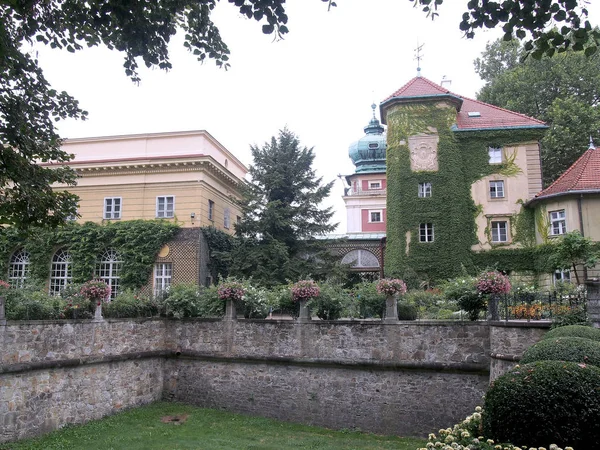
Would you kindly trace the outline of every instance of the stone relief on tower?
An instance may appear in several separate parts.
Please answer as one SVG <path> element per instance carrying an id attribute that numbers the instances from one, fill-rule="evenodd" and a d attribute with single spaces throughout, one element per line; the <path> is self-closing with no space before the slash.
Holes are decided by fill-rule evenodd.
<path id="1" fill-rule="evenodd" d="M 438 171 L 437 146 L 438 148 L 439 136 L 436 134 L 423 134 L 419 135 L 411 136 L 408 139 L 408 144 L 410 152 L 411 170 L 414 171 Z"/>

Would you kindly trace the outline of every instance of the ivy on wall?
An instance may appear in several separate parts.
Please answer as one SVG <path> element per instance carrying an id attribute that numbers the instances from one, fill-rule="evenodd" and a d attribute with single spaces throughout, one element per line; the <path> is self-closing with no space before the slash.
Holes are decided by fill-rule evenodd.
<path id="1" fill-rule="evenodd" d="M 209 269 L 214 280 L 223 279 L 229 275 L 229 257 L 230 253 L 233 248 L 233 237 L 230 235 L 222 231 L 217 229 L 213 226 L 201 227 L 201 229 L 208 246 L 209 252 Z"/>
<path id="2" fill-rule="evenodd" d="M 461 274 L 464 269 L 472 273 L 476 266 L 481 266 L 480 260 L 475 261 L 471 246 L 477 243 L 475 218 L 482 213 L 482 208 L 474 203 L 471 193 L 471 185 L 478 180 L 494 173 L 501 173 L 507 176 L 516 176 L 520 170 L 516 164 L 514 155 L 508 154 L 504 164 L 489 164 L 488 147 L 507 147 L 519 142 L 525 142 L 539 139 L 543 131 L 530 129 L 459 132 L 454 132 L 451 128 L 456 118 L 456 109 L 449 104 L 445 105 L 439 103 L 402 104 L 394 106 L 387 112 L 388 128 L 387 167 L 387 218 L 386 275 L 403 276 L 408 270 L 414 270 L 423 277 L 431 280 L 452 278 Z M 439 140 L 437 148 L 438 171 L 411 171 L 409 143 L 409 136 L 437 134 Z M 527 212 L 516 216 L 514 238 L 531 244 L 534 234 L 532 217 Z M 434 242 L 419 242 L 419 227 L 422 222 L 434 224 Z M 430 182 L 432 186 L 432 197 L 418 198 L 418 183 Z M 518 258 L 528 258 L 526 253 Z"/>
<path id="3" fill-rule="evenodd" d="M 32 282 L 45 283 L 49 277 L 51 261 L 54 254 L 60 248 L 68 249 L 71 258 L 73 282 L 78 283 L 84 282 L 94 277 L 99 258 L 108 249 L 115 250 L 123 262 L 120 274 L 120 285 L 125 289 L 130 288 L 137 289 L 146 284 L 151 274 L 155 258 L 159 251 L 179 231 L 179 226 L 167 221 L 153 220 L 135 220 L 131 221 L 114 222 L 104 225 L 88 222 L 83 224 L 69 223 L 56 229 L 34 228 L 27 235 L 12 228 L 0 229 L 0 272 L 4 277 L 8 272 L 8 263 L 14 251 L 24 247 L 29 253 L 29 278 Z"/>

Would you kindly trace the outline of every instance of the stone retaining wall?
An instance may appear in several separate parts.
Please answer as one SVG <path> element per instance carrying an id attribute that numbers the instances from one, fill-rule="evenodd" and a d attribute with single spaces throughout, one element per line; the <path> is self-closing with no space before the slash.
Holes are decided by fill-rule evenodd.
<path id="1" fill-rule="evenodd" d="M 162 397 L 212 407 L 338 428 L 360 428 L 366 431 L 407 435 L 423 434 L 458 422 L 482 400 L 495 361 L 490 355 L 505 354 L 518 355 L 544 332 L 542 328 L 494 326 L 483 323 L 402 322 L 398 324 L 352 321 L 299 323 L 291 321 L 228 321 L 200 320 L 110 320 L 100 323 L 88 321 L 66 321 L 14 322 L 0 328 L 0 442 L 32 436 L 72 423 L 79 423 L 156 400 Z"/>

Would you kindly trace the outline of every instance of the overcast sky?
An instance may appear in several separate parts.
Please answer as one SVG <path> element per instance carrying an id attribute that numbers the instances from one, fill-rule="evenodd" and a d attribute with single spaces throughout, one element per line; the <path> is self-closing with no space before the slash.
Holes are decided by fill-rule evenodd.
<path id="1" fill-rule="evenodd" d="M 261 145 L 285 126 L 297 134 L 304 146 L 314 147 L 316 172 L 326 181 L 336 180 L 328 203 L 337 210 L 333 220 L 340 223 L 337 232 L 346 232 L 346 222 L 342 182 L 335 176 L 353 173 L 354 167 L 348 157 L 347 149 L 350 143 L 360 138 L 371 116 L 370 103 L 378 104 L 417 74 L 414 50 L 419 42 L 423 44 L 422 75 L 439 84 L 443 76 L 452 81 L 451 91 L 473 98 L 483 84 L 473 69 L 473 60 L 481 54 L 487 42 L 502 35 L 498 30 L 479 30 L 473 40 L 465 39 L 458 27 L 467 0 L 446 0 L 439 10 L 440 16 L 433 22 L 407 0 L 337 0 L 337 7 L 327 11 L 327 4 L 319 0 L 290 0 L 287 5 L 289 34 L 279 41 L 262 34 L 260 24 L 237 14 L 237 9 L 224 0 L 217 5 L 213 18 L 231 51 L 229 71 L 217 69 L 212 61 L 201 64 L 183 48 L 181 37 L 176 37 L 170 47 L 173 69 L 169 72 L 141 69 L 142 82 L 137 86 L 124 75 L 122 56 L 101 47 L 72 54 L 43 47 L 39 48 L 40 63 L 54 88 L 67 91 L 78 99 L 82 107 L 89 112 L 89 120 L 59 122 L 60 135 L 66 138 L 205 129 L 246 164 L 251 164 L 250 144 Z M 599 24 L 600 5 L 589 6 L 591 24 Z"/>

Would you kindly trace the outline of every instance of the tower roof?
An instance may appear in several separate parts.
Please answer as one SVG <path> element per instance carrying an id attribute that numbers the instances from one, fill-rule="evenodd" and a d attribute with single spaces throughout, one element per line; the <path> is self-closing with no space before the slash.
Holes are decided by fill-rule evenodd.
<path id="1" fill-rule="evenodd" d="M 376 104 L 371 105 L 373 112 L 373 116 L 369 123 L 364 129 L 365 135 L 357 141 L 353 142 L 349 147 L 349 156 L 355 166 L 355 173 L 386 173 L 386 137 L 384 128 L 377 119 L 375 115 Z"/>
<path id="2" fill-rule="evenodd" d="M 380 106 L 382 122 L 386 124 L 386 112 L 388 107 L 396 103 L 419 102 L 425 101 L 446 100 L 455 105 L 457 110 L 456 122 L 453 128 L 456 131 L 470 131 L 488 129 L 537 128 L 547 128 L 544 122 L 527 116 L 476 100 L 461 96 L 423 77 L 415 77 L 383 101 Z"/>
<path id="3" fill-rule="evenodd" d="M 593 144 L 585 151 L 575 163 L 571 166 L 556 180 L 549 186 L 534 197 L 535 200 L 576 193 L 600 193 L 600 149 Z"/>

